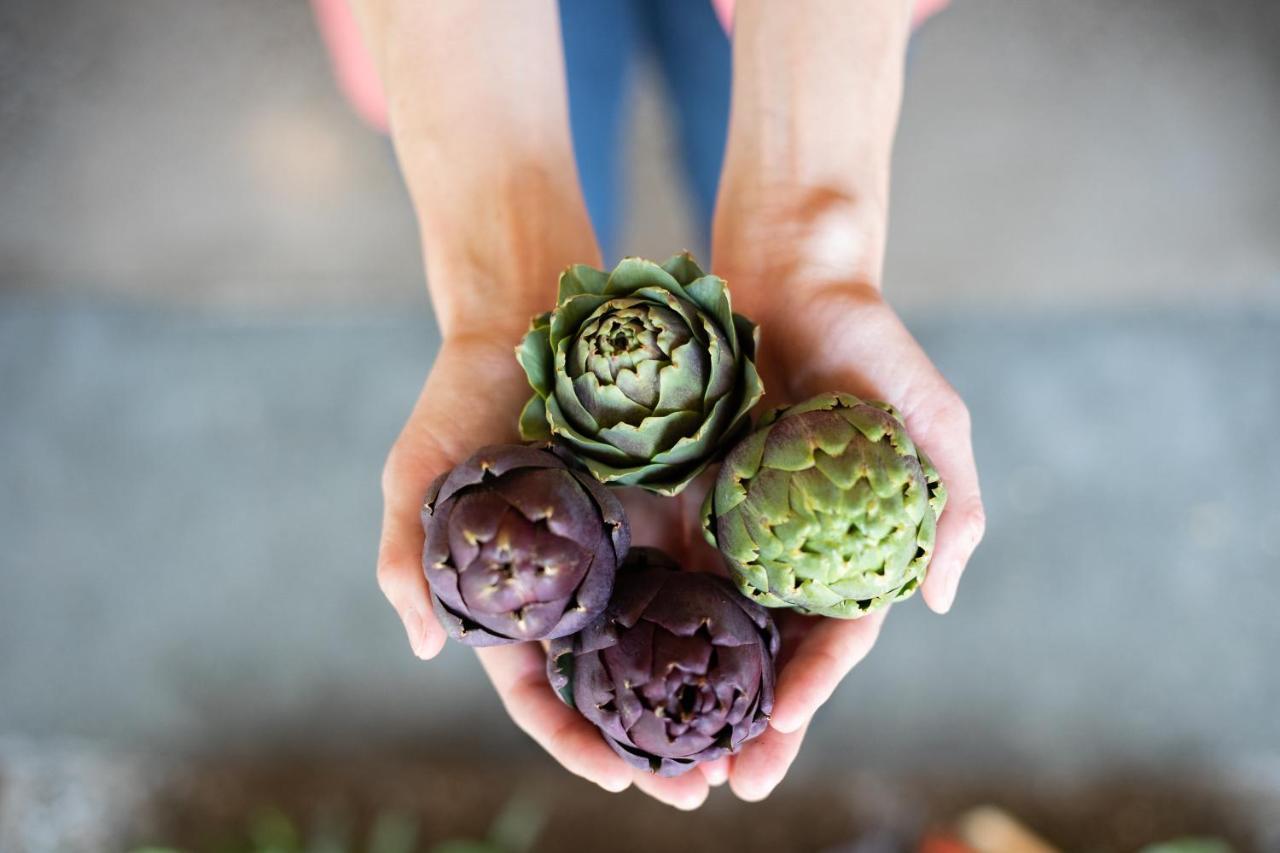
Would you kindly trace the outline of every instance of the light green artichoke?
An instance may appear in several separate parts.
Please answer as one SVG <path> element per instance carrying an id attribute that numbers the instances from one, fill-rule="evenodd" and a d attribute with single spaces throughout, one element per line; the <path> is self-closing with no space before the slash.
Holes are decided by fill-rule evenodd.
<path id="1" fill-rule="evenodd" d="M 754 362 L 756 331 L 752 322 L 732 312 L 726 282 L 713 275 L 706 275 L 686 252 L 661 265 L 638 258 L 625 258 L 610 274 L 581 264 L 570 267 L 561 275 L 555 310 L 537 317 L 516 352 L 535 392 L 520 416 L 520 430 L 526 440 L 553 438 L 570 450 L 602 483 L 637 486 L 663 495 L 674 495 L 749 428 L 748 412 L 764 393 Z"/>
<path id="2" fill-rule="evenodd" d="M 928 458 L 914 446 L 896 410 L 887 404 L 861 400 L 848 394 L 828 393 L 766 415 L 758 429 L 729 452 L 703 507 L 704 531 L 709 541 L 721 550 L 740 589 L 753 600 L 770 607 L 791 607 L 806 613 L 843 618 L 857 618 L 913 593 L 923 580 L 934 547 L 936 520 L 946 501 L 945 489 Z"/>

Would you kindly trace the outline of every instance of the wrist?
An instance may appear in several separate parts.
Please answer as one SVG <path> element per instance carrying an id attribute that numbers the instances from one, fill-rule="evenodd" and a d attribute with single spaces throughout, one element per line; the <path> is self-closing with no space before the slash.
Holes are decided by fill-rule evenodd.
<path id="1" fill-rule="evenodd" d="M 427 260 L 428 287 L 437 321 L 444 339 L 472 340 L 493 339 L 506 340 L 512 348 L 517 345 L 534 317 L 554 307 L 560 273 L 571 263 L 582 262 L 582 255 L 574 252 L 543 249 L 531 252 L 522 259 L 503 256 L 465 260 L 454 258 L 433 260 L 429 254 Z"/>
<path id="2" fill-rule="evenodd" d="M 763 313 L 769 302 L 789 302 L 806 292 L 849 281 L 878 289 L 881 280 L 886 232 L 891 154 L 902 90 L 902 72 L 910 5 L 902 0 L 879 0 L 851 7 L 839 0 L 812 0 L 800 16 L 789 5 L 758 1 L 738 4 L 734 38 L 734 82 L 729 135 L 713 237 L 713 267 L 734 285 L 735 299 Z M 780 281 L 789 289 L 784 300 L 779 298 Z"/>
<path id="3" fill-rule="evenodd" d="M 470 335 L 487 328 L 523 329 L 532 314 L 553 304 L 559 272 L 570 263 L 598 261 L 598 254 L 578 183 L 569 126 L 558 18 L 554 2 L 482 3 L 422 3 L 409 0 L 363 0 L 388 102 L 389 125 L 398 160 L 419 224 L 428 282 L 436 314 L 445 337 Z"/>
<path id="4" fill-rule="evenodd" d="M 772 314 L 784 314 L 798 303 L 818 299 L 821 293 L 850 286 L 880 291 L 887 223 L 883 204 L 840 187 L 828 186 L 778 188 L 757 185 L 747 190 L 729 183 L 721 196 L 713 232 L 713 270 L 728 281 L 735 300 L 735 309 L 760 322 Z"/>
<path id="5" fill-rule="evenodd" d="M 519 169 L 495 168 L 492 181 L 478 182 L 457 192 L 452 204 L 433 204 L 419 209 L 424 257 L 430 292 L 443 335 L 470 335 L 482 329 L 496 329 L 506 334 L 522 335 L 532 316 L 550 309 L 555 303 L 559 277 L 564 268 L 575 263 L 599 264 L 600 256 L 574 174 L 562 175 L 548 168 L 528 166 Z"/>

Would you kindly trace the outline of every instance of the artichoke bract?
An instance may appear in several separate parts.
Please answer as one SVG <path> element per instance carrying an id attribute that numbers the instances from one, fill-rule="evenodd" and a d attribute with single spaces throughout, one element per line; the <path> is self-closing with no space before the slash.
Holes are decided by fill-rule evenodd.
<path id="1" fill-rule="evenodd" d="M 660 550 L 635 547 L 618 573 L 613 600 L 604 614 L 576 635 L 552 641 L 548 659 L 548 677 L 560 696 L 600 729 L 607 743 L 630 765 L 665 776 L 676 776 L 701 763 L 732 753 L 766 729 L 774 700 L 775 660 L 781 643 L 769 611 L 743 598 L 725 578 L 704 573 L 683 572 Z"/>
<path id="2" fill-rule="evenodd" d="M 729 452 L 703 507 L 704 531 L 709 541 L 721 551 L 739 588 L 751 599 L 769 607 L 789 607 L 811 614 L 854 619 L 912 594 L 923 580 L 934 548 L 936 521 L 947 500 L 944 486 L 928 458 L 913 444 L 897 411 L 886 403 L 863 401 L 848 394 L 830 393 L 766 414 L 758 429 Z"/>
<path id="3" fill-rule="evenodd" d="M 469 645 L 479 646 L 548 639 L 571 634 L 599 615 L 607 606 L 618 567 L 629 548 L 629 527 L 618 499 L 589 474 L 572 468 L 554 450 L 522 445 L 496 445 L 480 449 L 471 458 L 434 480 L 426 495 L 422 515 L 425 537 L 423 563 L 435 611 L 451 637 Z"/>
<path id="4" fill-rule="evenodd" d="M 749 411 L 764 392 L 755 365 L 756 329 L 749 320 L 732 312 L 725 281 L 704 273 L 686 252 L 661 265 L 637 258 L 625 258 L 610 274 L 581 264 L 567 268 L 561 276 L 556 308 L 534 319 L 516 354 L 535 393 L 519 416 L 522 436 L 528 440 L 553 438 L 567 446 L 602 483 L 639 487 L 673 496 L 747 430 Z"/>

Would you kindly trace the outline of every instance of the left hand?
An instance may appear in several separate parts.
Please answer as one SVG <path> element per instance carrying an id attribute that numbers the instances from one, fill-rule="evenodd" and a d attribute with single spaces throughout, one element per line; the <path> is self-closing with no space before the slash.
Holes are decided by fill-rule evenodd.
<path id="1" fill-rule="evenodd" d="M 808 274 L 802 281 L 762 270 L 758 282 L 748 273 L 734 274 L 731 262 L 725 276 L 745 313 L 761 325 L 761 347 L 758 362 L 766 386 L 765 408 L 797 402 L 825 391 L 843 391 L 892 404 L 903 414 L 910 437 L 930 456 L 948 490 L 948 502 L 938 524 L 936 550 L 921 589 L 924 602 L 936 613 L 945 614 L 953 604 L 960 576 L 984 532 L 985 520 L 970 437 L 970 416 L 964 402 L 934 366 L 877 288 L 853 276 L 829 278 L 819 287 Z M 737 796 L 747 800 L 764 799 L 782 779 L 797 754 L 809 722 L 847 674 L 873 647 L 886 614 L 885 610 L 854 621 L 804 616 L 790 610 L 773 610 L 784 639 L 771 728 L 735 756 L 701 768 L 711 785 L 727 780 Z"/>

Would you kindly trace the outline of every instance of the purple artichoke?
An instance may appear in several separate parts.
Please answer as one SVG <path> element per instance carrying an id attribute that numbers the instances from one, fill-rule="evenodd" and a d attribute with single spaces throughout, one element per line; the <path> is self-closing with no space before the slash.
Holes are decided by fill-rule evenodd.
<path id="1" fill-rule="evenodd" d="M 554 451 L 533 446 L 497 445 L 483 448 L 465 462 L 438 477 L 427 492 L 422 514 L 425 536 L 423 563 L 436 613 L 451 637 L 469 645 L 482 646 L 555 638 L 574 633 L 600 615 L 608 604 L 617 569 L 629 548 L 629 529 L 619 501 L 588 473 L 573 469 Z"/>
<path id="2" fill-rule="evenodd" d="M 634 548 L 618 574 L 614 595 L 607 611 L 576 635 L 552 641 L 547 665 L 550 681 L 561 697 L 600 729 L 606 741 L 628 764 L 666 776 L 680 775 L 700 763 L 733 753 L 766 729 L 774 698 L 775 662 L 781 639 L 767 610 L 741 596 L 726 579 L 714 575 L 680 571 L 668 556 L 653 548 Z"/>

